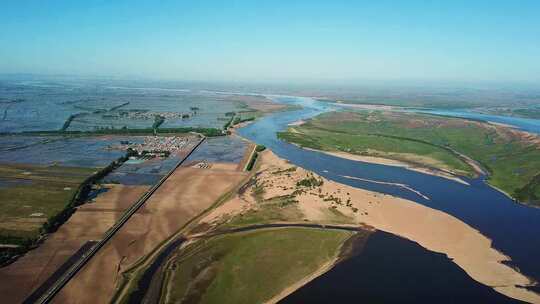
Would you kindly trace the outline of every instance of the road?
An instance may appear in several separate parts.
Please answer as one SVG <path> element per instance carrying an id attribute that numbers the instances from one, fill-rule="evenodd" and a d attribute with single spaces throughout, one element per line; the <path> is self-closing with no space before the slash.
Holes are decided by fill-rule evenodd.
<path id="1" fill-rule="evenodd" d="M 135 203 L 125 212 L 122 216 L 105 234 L 103 238 L 99 241 L 66 271 L 63 276 L 58 279 L 56 283 L 41 296 L 35 303 L 49 303 L 60 290 L 66 285 L 69 280 L 75 276 L 77 272 L 83 268 L 86 263 L 99 251 L 130 218 L 135 213 L 141 208 L 152 195 L 175 171 L 178 167 L 182 165 L 187 158 L 203 143 L 206 138 L 203 136 L 201 140 L 197 143 L 183 159 L 177 163 L 175 167 L 157 183 L 151 188 Z"/>

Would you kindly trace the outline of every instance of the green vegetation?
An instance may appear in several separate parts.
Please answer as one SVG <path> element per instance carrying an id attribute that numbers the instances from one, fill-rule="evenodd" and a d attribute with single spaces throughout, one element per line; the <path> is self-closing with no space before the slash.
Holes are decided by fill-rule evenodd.
<path id="1" fill-rule="evenodd" d="M 215 128 L 180 127 L 174 128 L 159 128 L 155 130 L 151 128 L 134 129 L 130 129 L 126 127 L 118 128 L 105 127 L 89 131 L 64 131 L 60 130 L 40 131 L 28 131 L 17 133 L 0 133 L 0 135 L 36 135 L 40 136 L 57 135 L 75 135 L 82 136 L 105 135 L 150 135 L 154 134 L 154 131 L 159 134 L 183 134 L 191 132 L 196 132 L 208 137 L 213 137 L 224 136 L 225 134 L 222 130 Z"/>
<path id="2" fill-rule="evenodd" d="M 124 103 L 123 103 L 119 105 L 111 107 L 108 111 L 111 112 L 117 110 L 130 104 L 130 102 L 126 102 Z"/>
<path id="3" fill-rule="evenodd" d="M 155 131 L 153 132 L 157 132 L 157 130 L 165 121 L 165 117 L 160 115 L 155 115 L 154 118 L 154 122 L 152 126 L 152 129 Z"/>
<path id="4" fill-rule="evenodd" d="M 69 116 L 64 123 L 61 129 L 60 128 L 60 132 L 63 132 L 67 130 L 71 124 L 72 122 L 75 118 L 83 116 L 87 114 L 88 113 L 77 113 Z"/>
<path id="5" fill-rule="evenodd" d="M 312 188 L 321 186 L 323 183 L 322 179 L 317 179 L 313 176 L 310 176 L 310 177 L 303 179 L 297 182 L 296 185 L 298 187 L 303 187 Z"/>
<path id="6" fill-rule="evenodd" d="M 450 170 L 463 175 L 472 176 L 475 172 L 468 164 L 448 149 L 448 143 L 442 140 L 438 140 L 437 134 L 430 127 L 422 130 L 414 129 L 409 134 L 408 129 L 399 122 L 394 122 L 390 120 L 385 120 L 383 114 L 347 113 L 348 119 L 339 119 L 346 113 L 334 113 L 336 114 L 322 115 L 301 126 L 293 128 L 298 132 L 284 132 L 277 134 L 281 138 L 303 146 L 321 150 L 336 151 L 334 150 L 362 155 L 389 158 L 425 166 L 446 170 Z M 428 138 L 422 140 L 423 135 Z"/>
<path id="7" fill-rule="evenodd" d="M 128 151 L 126 155 L 113 162 L 106 167 L 101 169 L 72 167 L 52 166 L 4 165 L 0 166 L 0 175 L 3 179 L 16 184 L 0 188 L 0 244 L 12 244 L 21 246 L 14 250 L 3 251 L 0 255 L 0 265 L 9 260 L 14 256 L 23 253 L 35 245 L 42 233 L 50 233 L 55 231 L 75 212 L 75 207 L 86 201 L 93 184 L 97 182 L 110 172 L 119 166 L 131 156 L 132 151 Z"/>
<path id="8" fill-rule="evenodd" d="M 255 151 L 257 152 L 261 152 L 265 150 L 266 148 L 266 146 L 258 144 L 256 147 Z"/>
<path id="9" fill-rule="evenodd" d="M 232 127 L 232 124 L 234 120 L 235 117 L 233 116 L 231 116 L 229 120 L 224 124 L 223 129 L 223 130 L 227 130 L 231 125 Z"/>
<path id="10" fill-rule="evenodd" d="M 513 132 L 478 122 L 455 118 L 406 113 L 386 113 L 376 111 L 372 112 L 340 112 L 323 114 L 301 126 L 295 127 L 279 134 L 280 138 L 303 146 L 322 150 L 346 152 L 361 155 L 383 157 L 434 168 L 451 171 L 458 174 L 470 176 L 474 175 L 474 171 L 458 153 L 466 155 L 480 163 L 489 173 L 489 183 L 525 203 L 540 204 L 540 178 L 536 177 L 540 171 L 540 151 L 537 143 L 533 143 Z"/>
<path id="11" fill-rule="evenodd" d="M 0 170 L 1 182 L 9 182 L 8 186 L 0 187 L 0 244 L 18 245 L 19 247 L 0 251 L 0 266 L 14 256 L 23 253 L 34 246 L 42 232 L 46 232 L 53 227 L 54 223 L 66 208 L 79 191 L 79 185 L 96 170 L 89 168 L 57 167 L 59 166 L 47 167 L 12 165 L 1 165 Z"/>
<path id="12" fill-rule="evenodd" d="M 529 108 L 527 109 L 517 109 L 513 110 L 513 113 L 517 116 L 527 118 L 536 119 L 540 119 L 540 108 Z"/>
<path id="13" fill-rule="evenodd" d="M 262 194 L 259 198 L 257 194 L 257 186 L 254 190 L 254 195 L 258 203 L 258 209 L 252 209 L 229 220 L 225 225 L 227 227 L 237 227 L 255 224 L 263 224 L 279 222 L 299 222 L 303 221 L 304 217 L 303 213 L 297 208 L 297 201 L 294 195 L 284 195 L 266 200 L 262 200 Z M 264 189 L 260 185 L 258 189 Z"/>
<path id="14" fill-rule="evenodd" d="M 233 121 L 232 124 L 233 126 L 241 123 L 255 120 L 256 117 L 252 116 L 252 117 L 243 118 L 240 116 L 236 116 Z"/>
<path id="15" fill-rule="evenodd" d="M 255 151 L 252 156 L 246 168 L 247 171 L 251 171 L 253 168 L 255 164 L 258 157 L 258 153 L 259 152 Z"/>
<path id="16" fill-rule="evenodd" d="M 352 234 L 351 232 L 295 228 L 269 229 L 214 237 L 209 240 L 202 240 L 191 245 L 181 252 L 170 265 L 169 272 L 170 283 L 167 292 L 169 303 L 262 303 L 276 295 L 284 289 L 314 272 L 325 263 L 336 257 L 342 245 Z"/>

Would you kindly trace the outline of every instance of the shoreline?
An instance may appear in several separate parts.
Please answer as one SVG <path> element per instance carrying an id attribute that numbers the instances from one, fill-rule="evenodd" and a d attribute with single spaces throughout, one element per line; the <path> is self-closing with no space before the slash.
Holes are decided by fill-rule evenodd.
<path id="1" fill-rule="evenodd" d="M 424 167 L 412 164 L 405 162 L 382 157 L 366 156 L 358 155 L 340 151 L 328 151 L 320 150 L 304 147 L 302 149 L 323 153 L 332 156 L 354 161 L 366 162 L 367 163 L 384 165 L 404 168 L 408 170 L 448 179 L 465 185 L 470 186 L 470 184 L 457 176 L 450 173 L 432 168 Z"/>
<path id="2" fill-rule="evenodd" d="M 425 174 L 445 178 L 465 185 L 470 186 L 471 184 L 456 176 L 446 172 L 430 168 L 417 166 L 395 160 L 380 157 L 364 156 L 356 155 L 344 152 L 333 152 L 314 149 L 310 148 L 302 147 L 304 149 L 322 153 L 333 156 L 355 161 L 359 161 L 368 163 L 399 167 Z M 482 181 L 488 186 L 501 193 L 516 203 L 525 206 L 535 208 L 540 208 L 540 207 L 521 202 L 515 199 L 512 195 L 496 186 L 489 183 L 488 175 L 483 175 L 487 178 Z M 402 186 L 397 184 L 396 184 L 396 186 Z"/>
<path id="3" fill-rule="evenodd" d="M 261 171 L 263 180 L 274 185 L 272 189 L 266 189 L 269 197 L 278 194 L 283 194 L 280 187 L 294 185 L 296 180 L 310 174 L 325 181 L 320 188 L 325 192 L 333 193 L 345 201 L 347 197 L 344 193 L 350 194 L 352 206 L 358 209 L 352 211 L 348 206 L 334 205 L 338 211 L 351 218 L 356 225 L 367 225 L 375 228 L 407 239 L 415 242 L 427 250 L 444 254 L 454 263 L 476 281 L 491 288 L 500 293 L 512 298 L 533 303 L 540 303 L 540 294 L 519 286 L 532 286 L 536 284 L 534 280 L 526 276 L 513 267 L 506 264 L 511 258 L 492 247 L 492 241 L 479 231 L 458 219 L 448 214 L 412 201 L 388 195 L 349 186 L 325 179 L 300 167 L 288 178 L 280 180 L 272 174 L 267 172 L 289 168 L 293 166 L 275 155 L 270 151 L 264 151 L 262 158 Z M 319 197 L 305 193 L 297 197 L 299 209 L 303 211 L 306 220 L 316 223 L 325 221 L 320 215 L 329 207 L 329 203 L 325 204 Z M 291 285 L 287 290 L 293 289 Z"/>
<path id="4" fill-rule="evenodd" d="M 341 246 L 335 256 L 331 259 L 322 265 L 314 272 L 306 276 L 300 280 L 296 282 L 282 290 L 279 294 L 275 295 L 268 300 L 263 303 L 265 304 L 273 304 L 277 303 L 285 298 L 297 290 L 308 284 L 315 279 L 320 276 L 331 270 L 339 261 L 339 255 L 341 251 Z"/>

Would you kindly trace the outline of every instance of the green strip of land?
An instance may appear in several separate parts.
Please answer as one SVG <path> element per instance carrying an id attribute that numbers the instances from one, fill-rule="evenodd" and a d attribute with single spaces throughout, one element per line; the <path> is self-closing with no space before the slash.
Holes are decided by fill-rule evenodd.
<path id="1" fill-rule="evenodd" d="M 314 272 L 327 262 L 331 261 L 337 256 L 342 245 L 352 234 L 351 232 L 298 228 L 287 228 L 285 229 L 267 229 L 249 232 L 218 236 L 211 239 L 198 241 L 180 252 L 170 266 L 168 278 L 167 303 L 263 303 L 298 281 Z"/>
<path id="2" fill-rule="evenodd" d="M 540 151 L 538 144 L 509 129 L 494 126 L 484 123 L 462 119 L 407 113 L 373 111 L 371 112 L 336 112 L 323 114 L 302 125 L 289 128 L 287 132 L 279 133 L 279 137 L 300 146 L 329 151 L 340 151 L 360 155 L 382 157 L 439 169 L 448 170 L 460 175 L 473 176 L 475 171 L 460 157 L 454 151 L 464 154 L 479 162 L 489 173 L 489 183 L 525 203 L 540 205 L 540 160 Z"/>

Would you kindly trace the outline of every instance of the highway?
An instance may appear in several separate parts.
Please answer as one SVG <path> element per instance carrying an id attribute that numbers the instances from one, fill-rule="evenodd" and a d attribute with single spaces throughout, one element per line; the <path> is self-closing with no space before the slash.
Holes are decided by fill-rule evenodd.
<path id="1" fill-rule="evenodd" d="M 64 273 L 64 275 L 58 279 L 56 283 L 49 288 L 35 303 L 49 303 L 60 290 L 67 284 L 69 280 L 75 276 L 78 271 L 82 269 L 87 262 L 99 251 L 130 218 L 134 214 L 139 210 L 159 187 L 175 172 L 178 167 L 182 165 L 187 158 L 203 143 L 206 138 L 203 136 L 200 141 L 196 144 L 182 160 L 178 162 L 174 168 L 157 183 L 151 188 L 135 203 L 125 212 L 122 216 L 105 234 L 103 238 L 99 241 L 90 249 Z"/>

